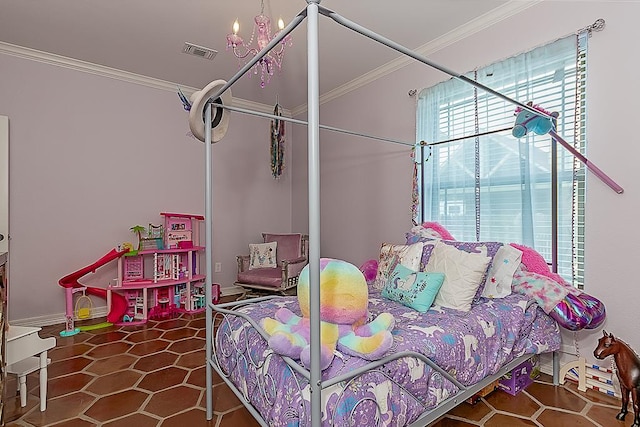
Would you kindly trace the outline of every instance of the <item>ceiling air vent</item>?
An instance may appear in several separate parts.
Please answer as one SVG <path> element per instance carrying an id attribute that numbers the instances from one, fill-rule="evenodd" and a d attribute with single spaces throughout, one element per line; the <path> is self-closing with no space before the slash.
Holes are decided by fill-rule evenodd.
<path id="1" fill-rule="evenodd" d="M 186 42 L 183 48 L 183 52 L 189 54 L 210 60 L 213 60 L 218 52 L 216 50 Z"/>

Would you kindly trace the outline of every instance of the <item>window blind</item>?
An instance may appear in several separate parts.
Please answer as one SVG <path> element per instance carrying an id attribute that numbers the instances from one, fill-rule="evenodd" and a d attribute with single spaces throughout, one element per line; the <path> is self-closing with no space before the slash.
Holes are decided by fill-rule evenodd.
<path id="1" fill-rule="evenodd" d="M 521 243 L 534 248 L 550 262 L 552 246 L 551 136 L 530 134 L 517 140 L 508 131 L 422 148 L 416 153 L 419 200 L 416 221 L 439 221 L 459 240 L 490 240 Z M 531 101 L 549 111 L 558 112 L 557 133 L 581 152 L 585 151 L 586 37 L 571 36 L 468 73 L 468 77 L 521 102 Z M 420 91 L 417 110 L 417 138 L 431 143 L 513 126 L 515 106 L 455 78 Z M 583 280 L 584 258 L 584 235 L 585 167 L 559 145 L 557 151 L 557 170 L 558 272 L 568 281 L 580 286 Z"/>

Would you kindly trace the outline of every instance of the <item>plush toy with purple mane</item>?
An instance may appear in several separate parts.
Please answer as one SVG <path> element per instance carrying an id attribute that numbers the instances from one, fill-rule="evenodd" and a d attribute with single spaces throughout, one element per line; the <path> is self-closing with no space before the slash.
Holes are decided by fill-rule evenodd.
<path id="1" fill-rule="evenodd" d="M 357 267 L 345 261 L 327 258 L 321 258 L 320 263 L 320 288 L 321 352 L 320 365 L 323 370 L 331 364 L 336 349 L 346 354 L 353 355 L 369 360 L 379 359 L 391 348 L 393 341 L 392 331 L 396 321 L 390 313 L 382 313 L 368 323 L 368 287 L 363 274 Z M 297 315 L 287 308 L 280 308 L 275 313 L 275 318 L 263 318 L 260 323 L 265 332 L 270 336 L 268 344 L 276 353 L 300 360 L 305 367 L 310 368 L 310 335 L 309 268 L 307 264 L 300 274 L 297 290 L 299 304 L 302 316 Z"/>
<path id="2" fill-rule="evenodd" d="M 553 124 L 551 119 L 542 115 L 538 115 L 528 110 L 518 107 L 515 111 L 516 118 L 514 126 L 512 130 L 512 135 L 517 138 L 520 138 L 524 136 L 529 132 L 533 132 L 539 135 L 544 135 L 553 129 Z M 528 102 L 527 105 L 549 116 L 556 117 L 560 115 L 556 112 L 550 112 L 537 105 L 534 106 L 532 102 Z"/>

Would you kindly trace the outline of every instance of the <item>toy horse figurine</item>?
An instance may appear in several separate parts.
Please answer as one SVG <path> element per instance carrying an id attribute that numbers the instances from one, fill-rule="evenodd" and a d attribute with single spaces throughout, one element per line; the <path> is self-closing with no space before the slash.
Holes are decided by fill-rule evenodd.
<path id="1" fill-rule="evenodd" d="M 544 135 L 553 129 L 553 124 L 550 118 L 540 115 L 538 115 L 528 110 L 518 107 L 515 111 L 516 118 L 514 126 L 512 130 L 512 135 L 517 138 L 521 138 L 531 131 L 539 135 Z M 553 117 L 557 117 L 560 115 L 556 112 L 552 113 L 543 109 L 542 107 L 535 105 L 531 101 L 526 104 L 534 109 Z"/>
<path id="2" fill-rule="evenodd" d="M 634 412 L 634 421 L 631 427 L 640 427 L 640 403 L 639 399 L 640 385 L 640 359 L 630 347 L 625 343 L 616 339 L 613 335 L 603 331 L 604 336 L 598 340 L 598 345 L 593 354 L 598 359 L 603 359 L 609 355 L 613 355 L 616 366 L 616 373 L 620 383 L 622 394 L 622 403 L 621 412 L 615 417 L 619 420 L 624 420 L 628 410 L 629 394 L 631 392 Z"/>

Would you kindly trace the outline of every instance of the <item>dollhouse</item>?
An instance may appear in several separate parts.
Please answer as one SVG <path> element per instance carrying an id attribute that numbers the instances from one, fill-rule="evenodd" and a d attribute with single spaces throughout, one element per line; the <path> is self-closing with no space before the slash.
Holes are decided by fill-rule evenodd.
<path id="1" fill-rule="evenodd" d="M 163 221 L 162 225 L 149 224 L 145 237 L 140 236 L 139 250 L 130 252 L 118 259 L 118 277 L 116 283 L 107 288 L 108 296 L 107 300 L 111 302 L 110 293 L 115 292 L 123 296 L 128 304 L 122 319 L 122 324 L 143 323 L 150 319 L 166 318 L 180 312 L 193 313 L 205 310 L 204 285 L 205 275 L 200 274 L 199 254 L 205 249 L 199 243 L 200 223 L 205 217 L 197 215 L 162 212 Z"/>

